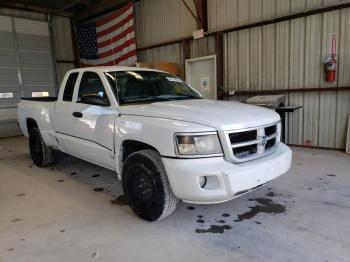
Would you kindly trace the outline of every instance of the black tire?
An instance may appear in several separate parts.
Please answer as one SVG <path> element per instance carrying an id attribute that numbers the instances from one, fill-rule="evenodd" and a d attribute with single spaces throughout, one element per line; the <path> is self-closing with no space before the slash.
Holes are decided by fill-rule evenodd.
<path id="1" fill-rule="evenodd" d="M 136 152 L 130 155 L 126 160 L 123 169 L 122 180 L 124 193 L 128 201 L 129 205 L 136 215 L 148 221 L 154 221 L 162 219 L 173 213 L 177 207 L 179 201 L 173 193 L 167 177 L 166 171 L 159 155 L 156 151 L 147 149 Z"/>
<path id="2" fill-rule="evenodd" d="M 54 162 L 54 150 L 53 148 L 46 145 L 43 140 L 40 131 L 38 127 L 34 127 L 30 130 L 29 137 L 29 145 L 32 161 L 33 159 L 34 164 L 40 167 L 46 167 L 52 165 Z"/>

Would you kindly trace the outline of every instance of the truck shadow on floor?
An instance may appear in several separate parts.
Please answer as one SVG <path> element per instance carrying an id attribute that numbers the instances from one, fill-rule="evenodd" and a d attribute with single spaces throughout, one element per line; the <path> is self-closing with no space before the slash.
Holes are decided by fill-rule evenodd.
<path id="1" fill-rule="evenodd" d="M 78 181 L 90 187 L 92 191 L 97 192 L 104 193 L 111 197 L 110 201 L 112 205 L 117 205 L 124 206 L 128 205 L 127 201 L 123 193 L 121 182 L 119 180 L 116 173 L 112 171 L 82 160 L 59 151 L 55 152 L 55 164 L 47 169 L 51 172 L 55 172 L 66 175 L 66 180 L 71 179 Z M 60 179 L 56 182 L 64 182 L 64 179 Z"/>

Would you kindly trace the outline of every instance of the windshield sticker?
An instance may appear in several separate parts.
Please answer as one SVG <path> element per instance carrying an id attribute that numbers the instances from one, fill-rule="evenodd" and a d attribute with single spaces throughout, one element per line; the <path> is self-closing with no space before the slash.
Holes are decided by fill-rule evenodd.
<path id="1" fill-rule="evenodd" d="M 173 77 L 166 77 L 167 80 L 171 82 L 177 82 L 182 83 L 183 81 L 181 79 Z"/>

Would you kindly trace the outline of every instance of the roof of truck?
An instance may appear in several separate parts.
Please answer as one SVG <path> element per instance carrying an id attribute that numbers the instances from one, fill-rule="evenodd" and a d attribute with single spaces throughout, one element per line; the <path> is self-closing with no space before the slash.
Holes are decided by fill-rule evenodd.
<path id="1" fill-rule="evenodd" d="M 88 67 L 78 68 L 70 70 L 70 72 L 92 71 L 106 72 L 113 71 L 149 71 L 164 72 L 164 71 L 153 69 L 141 67 L 137 67 L 119 66 L 97 66 L 95 67 Z"/>

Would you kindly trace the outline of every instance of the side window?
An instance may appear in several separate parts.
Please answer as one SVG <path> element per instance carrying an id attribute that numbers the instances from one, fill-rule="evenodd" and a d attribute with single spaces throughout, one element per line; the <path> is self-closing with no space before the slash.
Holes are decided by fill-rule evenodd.
<path id="1" fill-rule="evenodd" d="M 105 90 L 102 82 L 100 78 L 97 73 L 91 72 L 85 72 L 82 76 L 79 88 L 78 97 L 77 103 L 78 102 L 82 102 L 83 97 L 88 96 L 99 96 L 109 102 L 108 97 Z"/>
<path id="2" fill-rule="evenodd" d="M 74 88 L 78 75 L 78 73 L 71 73 L 69 76 L 67 81 L 65 87 L 63 95 L 63 101 L 72 101 L 73 93 L 74 92 Z"/>

